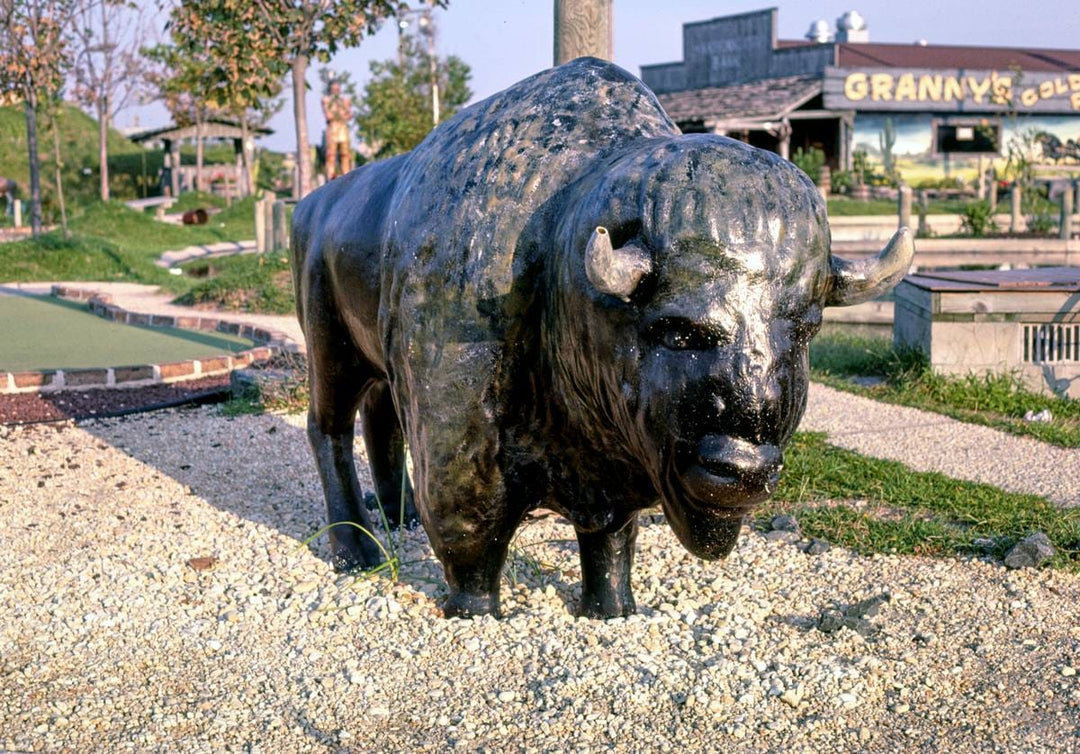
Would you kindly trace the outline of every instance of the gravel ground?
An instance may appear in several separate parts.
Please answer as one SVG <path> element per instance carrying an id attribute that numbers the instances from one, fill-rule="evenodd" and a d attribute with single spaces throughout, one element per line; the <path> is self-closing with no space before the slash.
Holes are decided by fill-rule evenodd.
<path id="1" fill-rule="evenodd" d="M 836 547 L 817 557 L 748 530 L 727 562 L 702 563 L 684 552 L 659 516 L 646 516 L 634 578 L 640 616 L 607 622 L 574 619 L 579 574 L 570 529 L 552 515 L 531 520 L 520 532 L 503 592 L 506 620 L 445 621 L 438 614 L 442 575 L 419 531 L 405 537 L 401 579 L 337 577 L 328 568 L 324 543 L 300 544 L 323 520 L 321 496 L 299 416 L 221 417 L 213 406 L 54 427 L 0 428 L 0 686 L 0 750 L 172 750 L 336 751 L 480 749 L 769 750 L 1064 750 L 1080 748 L 1080 575 L 1007 570 L 991 562 L 860 556 Z M 866 636 L 846 628 L 827 634 L 817 627 L 822 612 L 888 593 Z"/>
<path id="2" fill-rule="evenodd" d="M 1038 494 L 1064 506 L 1080 506 L 1080 451 L 1074 448 L 1063 448 L 979 425 L 965 423 L 931 412 L 878 402 L 812 382 L 806 411 L 800 430 L 826 432 L 830 443 L 865 455 L 899 461 L 916 470 L 940 472 L 951 477 L 990 484 L 1011 491 Z"/>

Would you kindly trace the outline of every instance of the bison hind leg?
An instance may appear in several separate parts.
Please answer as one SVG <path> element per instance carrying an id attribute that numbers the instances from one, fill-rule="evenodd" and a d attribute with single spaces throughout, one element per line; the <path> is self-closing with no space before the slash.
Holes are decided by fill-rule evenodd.
<path id="1" fill-rule="evenodd" d="M 364 497 L 364 506 L 394 529 L 404 526 L 410 530 L 416 528 L 420 520 L 415 504 L 412 486 L 406 471 L 403 433 L 400 421 L 395 411 L 387 381 L 380 381 L 368 389 L 361 404 L 362 429 L 375 488 L 375 492 Z"/>
<path id="2" fill-rule="evenodd" d="M 582 596 L 579 613 L 582 617 L 606 619 L 629 616 L 636 611 L 630 580 L 634 551 L 638 530 L 637 516 L 635 515 L 617 531 L 599 532 L 577 532 L 582 570 Z"/>

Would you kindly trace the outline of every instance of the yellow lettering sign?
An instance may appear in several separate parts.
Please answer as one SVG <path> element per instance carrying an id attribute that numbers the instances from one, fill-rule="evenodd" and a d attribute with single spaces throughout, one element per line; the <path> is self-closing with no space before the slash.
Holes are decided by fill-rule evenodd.
<path id="1" fill-rule="evenodd" d="M 973 98 L 976 103 L 982 103 L 984 97 L 990 89 L 993 81 L 990 77 L 980 80 L 970 75 L 967 79 L 968 86 Z"/>
<path id="2" fill-rule="evenodd" d="M 944 100 L 949 101 L 953 100 L 960 101 L 966 99 L 966 90 L 964 81 L 955 77 L 951 76 L 944 79 Z"/>
<path id="3" fill-rule="evenodd" d="M 844 88 L 845 97 L 850 100 L 857 101 L 864 99 L 867 95 L 868 91 L 867 75 L 864 73 L 854 73 L 846 76 Z"/>
<path id="4" fill-rule="evenodd" d="M 1011 105 L 1014 101 L 1013 76 L 992 71 L 987 77 L 931 74 L 868 72 L 852 72 L 844 78 L 844 95 L 849 101 L 898 102 L 961 102 L 969 100 L 977 104 Z M 1033 107 L 1041 100 L 1069 97 L 1069 101 L 1074 107 L 1077 100 L 1074 95 L 1080 92 L 1080 71 L 1037 82 L 1018 93 L 1020 104 L 1025 107 Z"/>
<path id="5" fill-rule="evenodd" d="M 876 73 L 871 76 L 871 99 L 874 101 L 892 101 L 893 75 L 882 73 Z"/>
<path id="6" fill-rule="evenodd" d="M 994 90 L 993 103 L 1001 105 L 1006 105 L 1010 103 L 1012 99 L 1012 76 L 993 77 L 993 92 Z"/>
<path id="7" fill-rule="evenodd" d="M 919 102 L 928 100 L 936 102 L 941 100 L 943 88 L 943 80 L 941 75 L 923 75 L 919 77 L 918 98 Z"/>
<path id="8" fill-rule="evenodd" d="M 896 82 L 895 101 L 901 101 L 906 100 L 913 101 L 917 101 L 918 97 L 918 92 L 914 75 L 910 73 L 899 75 Z"/>

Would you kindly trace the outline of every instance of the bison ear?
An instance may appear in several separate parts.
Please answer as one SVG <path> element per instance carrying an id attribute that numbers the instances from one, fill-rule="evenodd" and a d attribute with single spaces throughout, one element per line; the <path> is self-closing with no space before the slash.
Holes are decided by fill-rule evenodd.
<path id="1" fill-rule="evenodd" d="M 600 292 L 616 296 L 627 303 L 643 277 L 652 270 L 652 261 L 650 255 L 645 251 L 635 246 L 626 246 L 616 250 L 612 246 L 611 237 L 606 228 L 600 226 L 595 229 L 588 242 L 585 254 L 586 273 L 589 281 Z"/>

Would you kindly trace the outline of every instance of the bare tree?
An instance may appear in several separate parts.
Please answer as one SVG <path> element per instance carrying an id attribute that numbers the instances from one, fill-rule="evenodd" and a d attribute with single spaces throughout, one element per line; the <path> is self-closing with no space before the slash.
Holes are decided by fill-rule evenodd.
<path id="1" fill-rule="evenodd" d="M 37 115 L 41 103 L 57 96 L 63 84 L 66 61 L 66 39 L 64 31 L 71 18 L 71 0 L 0 0 L 0 92 L 13 93 L 23 102 L 27 129 L 27 143 L 30 172 L 30 217 L 32 233 L 36 236 L 42 232 L 41 181 Z"/>
<path id="2" fill-rule="evenodd" d="M 144 87 L 144 66 L 139 51 L 142 26 L 142 14 L 138 8 L 121 0 L 74 0 L 75 10 L 72 23 L 74 55 L 74 95 L 81 104 L 95 115 L 99 125 L 98 142 L 100 166 L 100 196 L 103 202 L 109 200 L 109 184 L 107 134 L 116 113 L 125 107 Z"/>

